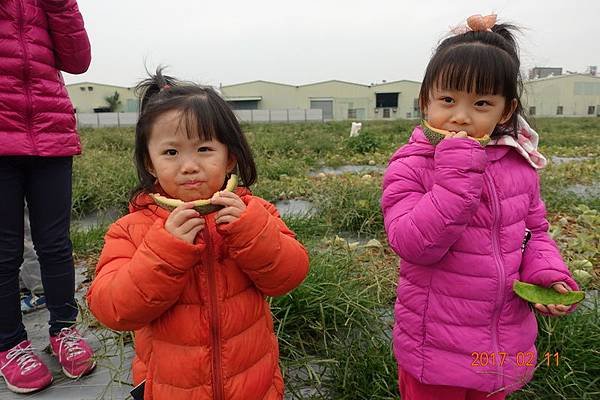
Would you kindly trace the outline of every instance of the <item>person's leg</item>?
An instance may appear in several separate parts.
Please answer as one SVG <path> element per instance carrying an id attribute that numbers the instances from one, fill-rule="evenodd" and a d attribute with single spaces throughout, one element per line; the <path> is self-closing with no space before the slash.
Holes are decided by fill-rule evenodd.
<path id="1" fill-rule="evenodd" d="M 0 351 L 5 351 L 15 346 L 27 338 L 25 328 L 22 322 L 22 317 L 20 308 L 19 269 L 23 259 L 23 228 L 24 218 L 23 214 L 25 177 L 24 168 L 25 160 L 20 157 L 11 157 L 1 156 L 0 161 L 0 186 L 2 190 L 2 203 L 0 210 Z"/>
<path id="2" fill-rule="evenodd" d="M 23 314 L 28 313 L 46 307 L 46 301 L 41 280 L 40 266 L 38 260 L 31 237 L 28 207 L 25 205 L 24 234 L 24 241 L 23 262 L 20 268 L 20 277 L 21 293 L 24 287 L 28 292 L 21 299 L 21 310 Z"/>
<path id="3" fill-rule="evenodd" d="M 457 387 L 438 385 L 429 385 L 420 383 L 416 378 L 399 368 L 399 387 L 402 400 L 466 400 L 466 389 Z"/>
<path id="4" fill-rule="evenodd" d="M 2 204 L 0 208 L 0 373 L 9 389 L 18 393 L 27 393 L 41 389 L 49 385 L 52 380 L 52 375 L 42 361 L 34 352 L 31 343 L 27 338 L 21 315 L 19 285 L 19 269 L 23 260 L 23 241 L 24 205 L 23 196 L 25 191 L 29 161 L 28 157 L 4 157 L 0 158 L 0 186 L 2 190 Z"/>
<path id="5" fill-rule="evenodd" d="M 74 325 L 78 310 L 74 297 L 75 286 L 72 247 L 69 234 L 70 226 L 72 157 L 34 157 L 32 168 L 28 178 L 25 192 L 29 209 L 32 237 L 40 263 L 41 275 L 48 309 L 50 313 L 49 330 L 51 336 L 57 335 L 61 329 Z"/>
<path id="6" fill-rule="evenodd" d="M 75 278 L 71 241 L 69 237 L 72 188 L 71 184 L 72 164 L 72 157 L 41 158 L 34 159 L 35 164 L 26 187 L 26 196 L 29 207 L 32 237 L 40 263 L 42 279 L 47 305 L 50 312 L 50 346 L 62 367 L 63 372 L 70 378 L 77 378 L 90 372 L 94 369 L 93 351 L 74 326 L 78 312 L 77 305 L 74 298 Z"/>
<path id="7" fill-rule="evenodd" d="M 43 295 L 43 288 L 41 278 L 40 266 L 37 255 L 34 249 L 31 233 L 28 208 L 26 204 L 25 208 L 24 231 L 24 244 L 23 261 L 20 274 L 22 280 L 25 286 L 32 294 L 39 295 Z"/>

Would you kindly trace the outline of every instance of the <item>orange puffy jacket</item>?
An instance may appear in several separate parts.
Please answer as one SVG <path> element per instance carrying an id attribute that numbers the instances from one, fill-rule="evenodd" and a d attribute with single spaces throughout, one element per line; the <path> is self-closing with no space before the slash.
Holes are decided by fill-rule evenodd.
<path id="1" fill-rule="evenodd" d="M 154 205 L 146 194 L 139 197 L 146 207 L 133 212 L 113 223 L 105 237 L 105 243 L 87 299 L 91 312 L 107 327 L 117 330 L 135 330 L 135 357 L 133 363 L 134 385 L 146 378 L 145 399 L 165 400 L 236 399 L 283 399 L 283 382 L 278 362 L 279 353 L 269 306 L 264 297 L 283 295 L 298 286 L 308 274 L 308 254 L 280 218 L 274 206 L 262 199 L 251 195 L 247 189 L 238 188 L 237 192 L 247 206 L 241 217 L 233 223 L 216 226 L 213 214 L 206 216 L 206 224 L 193 245 L 178 239 L 163 228 L 169 212 Z"/>

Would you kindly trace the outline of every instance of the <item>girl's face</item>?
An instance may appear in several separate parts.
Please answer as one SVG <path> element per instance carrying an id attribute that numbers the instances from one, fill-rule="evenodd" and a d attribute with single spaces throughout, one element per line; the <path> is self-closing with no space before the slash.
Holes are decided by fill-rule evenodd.
<path id="1" fill-rule="evenodd" d="M 193 133 L 189 135 L 192 139 L 188 138 L 188 133 L 179 111 L 174 110 L 165 113 L 157 117 L 151 130 L 148 142 L 148 149 L 150 161 L 147 167 L 149 172 L 156 177 L 163 190 L 171 197 L 187 201 L 209 198 L 223 186 L 227 173 L 233 170 L 236 163 L 235 157 L 230 155 L 226 145 L 214 139 L 209 141 L 201 140 Z"/>
<path id="2" fill-rule="evenodd" d="M 492 134 L 496 126 L 509 120 L 517 105 L 517 101 L 513 98 L 507 112 L 506 98 L 501 95 L 479 95 L 474 92 L 469 92 L 447 89 L 434 88 L 430 94 L 429 102 L 425 110 L 427 122 L 433 127 L 454 132 L 466 131 L 469 136 L 477 138 Z"/>

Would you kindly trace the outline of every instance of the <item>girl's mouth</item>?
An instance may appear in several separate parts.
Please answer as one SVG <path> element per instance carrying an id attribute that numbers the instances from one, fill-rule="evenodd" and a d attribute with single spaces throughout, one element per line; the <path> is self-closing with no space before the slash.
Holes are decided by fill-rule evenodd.
<path id="1" fill-rule="evenodd" d="M 196 188 L 200 186 L 204 183 L 204 181 L 196 180 L 192 180 L 184 183 L 183 184 L 184 187 L 189 188 Z"/>

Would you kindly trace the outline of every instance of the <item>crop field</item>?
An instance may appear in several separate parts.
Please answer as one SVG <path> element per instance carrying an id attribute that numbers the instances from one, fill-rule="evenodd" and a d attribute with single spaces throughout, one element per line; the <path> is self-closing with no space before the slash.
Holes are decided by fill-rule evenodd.
<path id="1" fill-rule="evenodd" d="M 416 121 L 372 122 L 366 121 L 359 137 L 349 138 L 350 122 L 291 124 L 256 124 L 243 126 L 252 147 L 258 168 L 258 183 L 251 188 L 254 194 L 281 205 L 300 204 L 304 211 L 283 217 L 310 252 L 311 269 L 307 280 L 291 294 L 270 300 L 275 319 L 288 398 L 361 399 L 398 399 L 396 367 L 391 348 L 392 310 L 398 273 L 398 258 L 387 245 L 379 203 L 383 171 L 392 152 L 407 140 Z M 542 173 L 542 194 L 547 206 L 552 235 L 557 242 L 567 263 L 587 293 L 587 298 L 574 314 L 562 318 L 538 316 L 539 334 L 537 344 L 540 360 L 534 379 L 523 390 L 510 396 L 511 400 L 538 399 L 600 399 L 600 314 L 598 308 L 600 281 L 600 118 L 536 119 L 536 127 L 541 136 L 541 151 L 551 162 Z M 107 222 L 83 229 L 76 222 L 81 218 L 110 210 L 118 215 L 126 212 L 129 193 L 137 180 L 133 164 L 133 129 L 97 129 L 83 131 L 84 152 L 74 162 L 72 239 L 76 258 L 88 266 L 90 278 L 103 243 Z M 545 361 L 545 353 L 560 356 L 558 363 Z"/>

